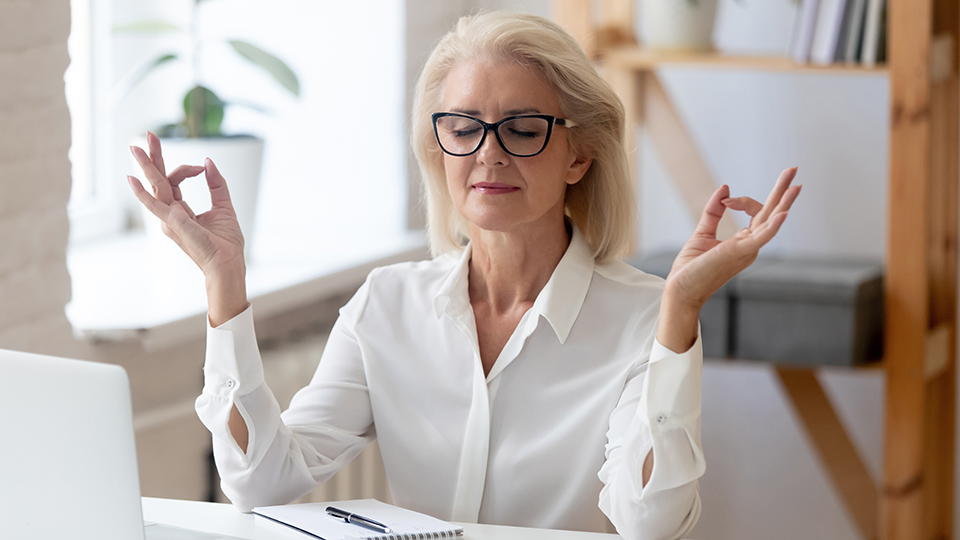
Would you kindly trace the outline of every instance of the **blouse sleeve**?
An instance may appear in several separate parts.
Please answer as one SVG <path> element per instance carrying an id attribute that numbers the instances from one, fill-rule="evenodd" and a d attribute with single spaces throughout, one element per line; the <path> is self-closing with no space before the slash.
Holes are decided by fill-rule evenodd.
<path id="1" fill-rule="evenodd" d="M 606 460 L 598 475 L 604 484 L 600 495 L 599 506 L 615 526 L 620 535 L 627 539 L 675 539 L 688 535 L 698 520 L 701 510 L 697 479 L 704 474 L 705 468 L 700 434 L 702 357 L 699 335 L 694 346 L 684 354 L 673 353 L 654 339 L 648 362 L 639 362 L 631 372 L 617 406 L 611 416 L 605 455 Z M 642 464 L 651 450 L 654 456 L 652 472 L 646 485 L 642 484 Z"/>
<path id="2" fill-rule="evenodd" d="M 288 410 L 281 414 L 278 402 L 264 380 L 262 363 L 256 341 L 251 308 L 217 328 L 208 327 L 203 391 L 196 401 L 197 414 L 213 436 L 213 449 L 223 491 L 238 509 L 247 513 L 254 507 L 289 503 L 320 485 L 360 453 L 375 436 L 369 397 L 359 348 L 353 328 L 365 302 L 367 285 L 343 308 L 331 332 L 319 365 L 311 383 L 295 395 Z M 235 404 L 249 431 L 247 451 L 242 451 L 229 430 L 228 421 Z"/>

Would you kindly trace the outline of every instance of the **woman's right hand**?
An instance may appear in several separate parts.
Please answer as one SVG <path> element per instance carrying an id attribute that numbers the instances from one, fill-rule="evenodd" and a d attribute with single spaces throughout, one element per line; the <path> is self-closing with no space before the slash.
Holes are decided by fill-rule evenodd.
<path id="1" fill-rule="evenodd" d="M 138 179 L 128 175 L 128 180 L 135 195 L 147 209 L 161 220 L 163 232 L 178 244 L 183 251 L 198 265 L 205 276 L 211 324 L 217 326 L 243 311 L 247 306 L 245 283 L 244 241 L 225 181 L 209 157 L 203 166 L 183 165 L 166 175 L 159 140 L 154 134 L 147 132 L 149 155 L 139 147 L 131 146 L 131 150 L 152 188 L 153 196 L 147 192 Z M 212 208 L 197 216 L 182 199 L 179 184 L 187 178 L 197 176 L 204 171 L 211 198 Z"/>

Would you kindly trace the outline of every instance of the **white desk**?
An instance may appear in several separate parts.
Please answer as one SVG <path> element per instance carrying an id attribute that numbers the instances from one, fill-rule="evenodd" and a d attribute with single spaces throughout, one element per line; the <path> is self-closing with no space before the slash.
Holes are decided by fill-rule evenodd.
<path id="1" fill-rule="evenodd" d="M 142 501 L 144 520 L 147 521 L 251 540 L 305 540 L 311 537 L 285 526 L 255 515 L 241 513 L 228 504 L 150 498 L 144 497 Z M 618 535 L 502 526 L 458 523 L 464 527 L 464 540 L 620 540 Z"/>

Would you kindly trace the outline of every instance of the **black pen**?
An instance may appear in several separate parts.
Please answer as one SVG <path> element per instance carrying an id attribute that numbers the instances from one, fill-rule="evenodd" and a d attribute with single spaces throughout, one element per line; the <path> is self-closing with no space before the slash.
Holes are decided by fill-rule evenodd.
<path id="1" fill-rule="evenodd" d="M 393 530 L 381 523 L 366 517 L 330 506 L 327 506 L 326 511 L 330 516 L 343 521 L 378 531 L 385 534 L 390 534 Z"/>

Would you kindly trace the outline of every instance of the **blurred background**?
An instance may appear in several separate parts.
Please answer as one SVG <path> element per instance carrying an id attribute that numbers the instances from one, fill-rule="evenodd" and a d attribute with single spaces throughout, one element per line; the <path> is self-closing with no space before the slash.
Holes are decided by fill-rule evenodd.
<path id="1" fill-rule="evenodd" d="M 283 406 L 297 388 L 309 381 L 336 313 L 374 265 L 426 257 L 417 176 L 407 137 L 413 83 L 432 46 L 461 16 L 482 9 L 506 9 L 556 17 L 552 0 L 362 0 L 351 2 L 223 0 L 12 0 L 0 6 L 0 124 L 19 128 L 0 130 L 0 234 L 0 347 L 118 363 L 131 374 L 143 495 L 221 501 L 210 459 L 210 437 L 192 411 L 202 383 L 205 320 L 202 275 L 170 243 L 151 234 L 123 177 L 136 171 L 127 148 L 147 131 L 182 120 L 184 95 L 199 83 L 225 101 L 222 135 L 254 135 L 265 141 L 247 235 L 251 245 L 250 286 L 268 380 Z M 804 193 L 764 255 L 884 259 L 887 234 L 889 81 L 882 72 L 845 75 L 672 66 L 657 68 L 658 76 L 717 183 L 729 184 L 733 194 L 763 200 L 782 169 L 796 165 Z M 703 442 L 709 466 L 700 486 L 704 512 L 692 538 L 854 539 L 861 536 L 769 363 L 724 360 L 706 363 L 703 380 Z M 640 256 L 679 248 L 695 225 L 646 130 L 638 129 L 635 155 L 640 215 L 636 241 Z M 789 56 L 802 3 L 786 0 L 719 0 L 711 36 L 716 51 L 738 55 Z M 874 482 L 879 482 L 883 459 L 884 377 L 882 370 L 829 368 L 817 376 Z M 388 496 L 375 445 L 313 498 Z M 274 59 L 296 76 L 297 92 L 284 85 L 290 78 Z M 231 39 L 257 46 L 245 56 Z"/>

